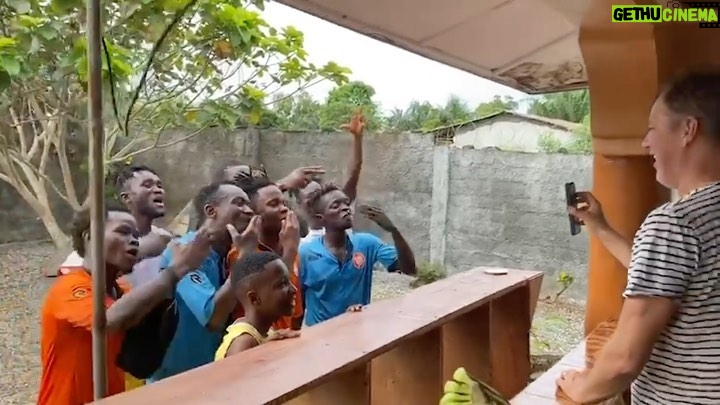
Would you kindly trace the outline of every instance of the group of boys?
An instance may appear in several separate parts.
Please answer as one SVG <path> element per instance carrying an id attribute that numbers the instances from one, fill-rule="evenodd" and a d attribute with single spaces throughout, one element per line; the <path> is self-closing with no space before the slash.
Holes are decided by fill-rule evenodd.
<path id="1" fill-rule="evenodd" d="M 394 246 L 371 234 L 352 232 L 355 197 L 362 163 L 362 139 L 365 122 L 359 113 L 345 128 L 354 136 L 350 175 L 343 188 L 321 180 L 322 166 L 298 168 L 277 182 L 271 182 L 264 170 L 237 163 L 223 167 L 208 185 L 202 188 L 193 201 L 196 217 L 187 233 L 177 238 L 152 224 L 165 213 L 165 191 L 159 175 L 146 166 L 133 166 L 122 172 L 116 181 L 120 204 L 106 203 L 104 245 L 105 269 L 92 269 L 89 249 L 90 235 L 89 211 L 78 212 L 72 227 L 73 254 L 61 268 L 43 306 L 41 316 L 41 345 L 42 375 L 38 404 L 82 404 L 93 401 L 92 353 L 93 293 L 105 294 L 107 326 L 108 395 L 113 395 L 139 384 L 115 363 L 123 348 L 123 339 L 159 306 L 173 299 L 177 325 L 158 366 L 146 381 L 150 383 L 235 354 L 273 340 L 299 336 L 299 330 L 350 311 L 357 311 L 370 302 L 373 269 L 377 263 L 392 271 L 414 274 L 416 270 L 413 251 L 382 209 L 360 205 L 357 210 L 392 235 Z M 105 270 L 107 286 L 104 292 L 92 291 L 92 272 Z M 300 207 L 290 210 L 286 195 L 293 190 Z M 301 230 L 305 222 L 310 228 L 305 236 Z"/>

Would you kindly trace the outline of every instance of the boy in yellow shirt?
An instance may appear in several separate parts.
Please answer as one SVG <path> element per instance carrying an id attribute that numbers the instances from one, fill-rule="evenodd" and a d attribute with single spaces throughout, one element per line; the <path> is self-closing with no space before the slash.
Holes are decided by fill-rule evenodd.
<path id="1" fill-rule="evenodd" d="M 232 288 L 239 304 L 244 308 L 245 314 L 243 318 L 238 319 L 228 327 L 222 342 L 216 353 L 215 362 L 226 357 L 255 347 L 269 340 L 276 340 L 300 336 L 298 331 L 288 330 L 270 331 L 272 324 L 282 317 L 292 315 L 294 307 L 296 289 L 290 280 L 290 274 L 281 257 L 273 252 L 259 251 L 244 255 L 232 265 L 230 275 Z"/>

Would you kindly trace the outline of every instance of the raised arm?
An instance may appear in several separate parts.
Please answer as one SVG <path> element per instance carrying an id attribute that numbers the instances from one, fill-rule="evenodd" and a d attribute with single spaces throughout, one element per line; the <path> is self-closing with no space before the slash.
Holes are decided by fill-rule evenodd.
<path id="1" fill-rule="evenodd" d="M 366 125 L 364 117 L 361 113 L 353 115 L 351 122 L 343 126 L 343 129 L 347 130 L 353 135 L 352 146 L 352 153 L 350 162 L 349 172 L 350 174 L 343 187 L 343 191 L 353 202 L 357 196 L 357 189 L 359 181 L 363 158 L 363 151 L 362 144 L 363 132 Z"/>
<path id="2" fill-rule="evenodd" d="M 611 253 L 624 267 L 628 268 L 630 263 L 632 246 L 631 242 L 622 236 L 609 225 L 604 215 L 600 202 L 589 192 L 577 192 L 578 206 L 568 206 L 569 213 L 583 222 L 594 236 L 596 236 Z"/>
<path id="3" fill-rule="evenodd" d="M 411 248 L 400 232 L 381 208 L 364 205 L 359 207 L 359 211 L 386 231 L 390 233 L 393 239 L 394 247 L 384 243 L 377 237 L 376 256 L 376 260 L 382 264 L 390 271 L 398 271 L 405 274 L 414 275 L 417 273 L 417 269 L 414 254 Z"/>

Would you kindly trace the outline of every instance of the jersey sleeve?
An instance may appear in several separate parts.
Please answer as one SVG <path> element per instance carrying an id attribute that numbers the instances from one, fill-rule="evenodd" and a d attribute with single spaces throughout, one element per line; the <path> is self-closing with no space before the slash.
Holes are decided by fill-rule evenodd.
<path id="1" fill-rule="evenodd" d="M 74 327 L 91 330 L 93 322 L 93 309 L 92 284 L 84 280 L 80 281 L 73 280 L 69 281 L 60 280 L 61 285 L 56 286 L 53 293 L 55 295 L 53 312 L 56 318 L 67 322 Z M 109 303 L 106 299 L 106 308 Z M 62 277 L 72 277 L 68 275 Z"/>
<path id="2" fill-rule="evenodd" d="M 216 289 L 206 275 L 206 271 L 212 269 L 205 269 L 204 266 L 210 266 L 209 261 L 202 265 L 199 269 L 192 271 L 181 279 L 176 288 L 176 293 L 185 303 L 197 320 L 202 325 L 207 325 L 214 311 L 214 297 Z"/>
<path id="3" fill-rule="evenodd" d="M 661 208 L 650 214 L 643 223 L 634 240 L 625 297 L 648 296 L 678 299 L 683 296 L 698 266 L 700 258 L 699 242 L 693 228 L 684 223 L 683 218 Z"/>
<path id="4" fill-rule="evenodd" d="M 304 302 L 302 292 L 302 288 L 300 280 L 297 269 L 298 269 L 299 262 L 297 259 L 295 263 L 295 268 L 290 276 L 291 277 L 291 281 L 296 289 L 296 292 L 294 300 L 294 307 L 293 311 L 292 318 L 297 318 L 301 317 L 304 313 Z"/>
<path id="5" fill-rule="evenodd" d="M 386 243 L 374 235 L 370 234 L 363 235 L 366 240 L 370 250 L 374 259 L 372 265 L 379 263 L 389 270 L 396 270 L 398 258 L 397 249 L 392 245 Z"/>

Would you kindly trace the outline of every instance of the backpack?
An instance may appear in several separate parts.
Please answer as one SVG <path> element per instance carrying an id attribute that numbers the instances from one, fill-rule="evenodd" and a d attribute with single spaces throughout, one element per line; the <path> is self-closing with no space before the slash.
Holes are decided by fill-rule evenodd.
<path id="1" fill-rule="evenodd" d="M 135 326 L 126 331 L 120 352 L 115 363 L 122 369 L 137 379 L 146 379 L 153 375 L 161 366 L 166 352 L 175 334 L 178 323 L 178 313 L 177 302 L 173 299 L 167 299 L 159 304 L 152 310 Z"/>

